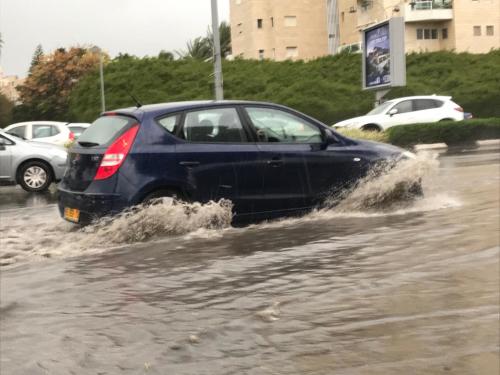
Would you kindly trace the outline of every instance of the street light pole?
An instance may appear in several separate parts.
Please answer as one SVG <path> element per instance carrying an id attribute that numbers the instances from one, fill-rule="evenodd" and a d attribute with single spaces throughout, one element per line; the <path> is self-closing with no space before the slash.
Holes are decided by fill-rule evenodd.
<path id="1" fill-rule="evenodd" d="M 95 46 L 89 50 L 93 53 L 98 53 L 99 55 L 100 78 L 101 98 L 101 106 L 102 112 L 105 112 L 105 103 L 104 82 L 103 61 L 103 55 L 102 51 L 99 47 Z"/>
<path id="2" fill-rule="evenodd" d="M 219 28 L 218 15 L 217 0 L 211 0 L 212 16 L 212 28 L 214 52 L 214 70 L 215 96 L 216 100 L 224 100 L 223 91 L 223 79 L 222 75 L 221 52 L 220 43 Z"/>
<path id="3" fill-rule="evenodd" d="M 105 102 L 104 83 L 103 62 L 103 55 L 101 50 L 99 50 L 100 58 L 100 78 L 101 92 L 101 96 L 102 112 L 104 112 L 106 111 L 105 106 Z"/>

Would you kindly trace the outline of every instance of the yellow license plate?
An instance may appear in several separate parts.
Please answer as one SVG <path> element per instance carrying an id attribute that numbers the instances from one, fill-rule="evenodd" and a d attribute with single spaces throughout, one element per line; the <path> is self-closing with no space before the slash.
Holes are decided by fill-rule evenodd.
<path id="1" fill-rule="evenodd" d="M 79 221 L 79 217 L 80 213 L 79 209 L 70 208 L 66 207 L 64 210 L 64 218 L 70 221 L 77 222 Z"/>

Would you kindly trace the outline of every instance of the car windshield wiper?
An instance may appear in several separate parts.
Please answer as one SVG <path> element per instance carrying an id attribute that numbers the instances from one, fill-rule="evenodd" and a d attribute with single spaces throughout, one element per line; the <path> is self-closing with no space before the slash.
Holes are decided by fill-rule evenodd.
<path id="1" fill-rule="evenodd" d="M 99 143 L 92 142 L 78 141 L 78 145 L 79 144 L 84 147 L 88 147 L 99 146 Z"/>

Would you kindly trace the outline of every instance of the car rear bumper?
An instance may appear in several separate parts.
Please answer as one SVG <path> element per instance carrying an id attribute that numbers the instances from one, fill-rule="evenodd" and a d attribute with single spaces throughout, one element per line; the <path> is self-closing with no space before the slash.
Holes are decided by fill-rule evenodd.
<path id="1" fill-rule="evenodd" d="M 61 217 L 73 223 L 84 225 L 88 224 L 94 220 L 104 216 L 115 214 L 123 210 L 126 206 L 126 205 L 118 194 L 100 194 L 80 192 L 76 192 L 64 189 L 59 186 L 58 189 L 59 193 L 58 198 L 58 206 Z M 80 212 L 78 221 L 69 220 L 65 217 L 64 212 L 65 208 L 77 209 Z"/>

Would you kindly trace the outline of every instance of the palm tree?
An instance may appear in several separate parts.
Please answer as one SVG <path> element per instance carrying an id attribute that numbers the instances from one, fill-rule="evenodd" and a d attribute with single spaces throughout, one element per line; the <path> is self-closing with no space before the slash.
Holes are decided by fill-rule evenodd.
<path id="1" fill-rule="evenodd" d="M 186 45 L 187 51 L 175 51 L 181 58 L 188 59 L 204 60 L 208 59 L 212 57 L 212 49 L 210 43 L 208 43 L 207 38 L 198 37 L 193 40 L 186 43 L 188 44 Z"/>
<path id="2" fill-rule="evenodd" d="M 219 35 L 221 50 L 221 54 L 222 58 L 226 57 L 227 55 L 231 54 L 231 33 L 229 24 L 224 21 L 219 24 Z M 213 34 L 210 26 L 207 32 L 207 39 L 210 45 L 213 50 Z"/>
<path id="3" fill-rule="evenodd" d="M 1 51 L 4 43 L 0 32 L 0 57 L 1 55 Z"/>

